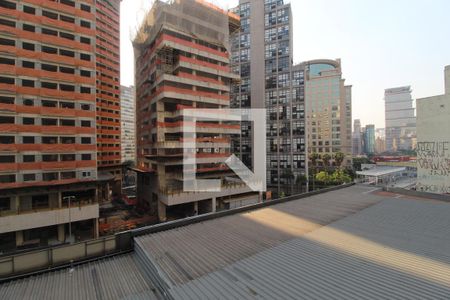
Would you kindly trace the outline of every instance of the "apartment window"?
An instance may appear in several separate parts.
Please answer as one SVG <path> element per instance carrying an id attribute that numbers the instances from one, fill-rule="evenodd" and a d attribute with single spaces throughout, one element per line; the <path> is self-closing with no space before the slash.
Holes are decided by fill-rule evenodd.
<path id="1" fill-rule="evenodd" d="M 46 155 L 42 155 L 42 161 L 47 162 L 57 162 L 58 160 L 58 155 L 56 154 L 44 154 Z"/>
<path id="2" fill-rule="evenodd" d="M 75 52 L 73 51 L 61 49 L 59 51 L 60 55 L 71 57 L 75 57 Z"/>
<path id="3" fill-rule="evenodd" d="M 92 155 L 90 154 L 82 154 L 81 157 L 82 160 L 92 160 Z"/>
<path id="4" fill-rule="evenodd" d="M 2 57 L 0 57 L 0 64 L 11 65 L 15 65 L 15 60 L 13 59 Z"/>
<path id="5" fill-rule="evenodd" d="M 22 61 L 22 67 L 27 68 L 29 68 L 34 69 L 35 67 L 35 63 L 30 61 Z"/>
<path id="6" fill-rule="evenodd" d="M 51 173 L 45 173 L 41 174 L 43 175 L 43 181 L 51 181 L 58 180 L 58 174 L 57 172 L 53 172 Z"/>
<path id="7" fill-rule="evenodd" d="M 0 136 L 0 144 L 14 144 L 15 142 L 15 137 L 13 136 Z"/>
<path id="8" fill-rule="evenodd" d="M 23 181 L 27 182 L 28 181 L 35 181 L 36 179 L 36 174 L 24 174 L 23 177 Z"/>
<path id="9" fill-rule="evenodd" d="M 35 32 L 35 26 L 27 24 L 23 24 L 23 30 L 31 32 Z"/>
<path id="10" fill-rule="evenodd" d="M 1 198 L 0 199 L 0 211 L 7 211 L 11 210 L 11 202 L 9 197 L 3 197 Z M 1 7 L 1 3 L 0 1 L 0 5 Z"/>
<path id="11" fill-rule="evenodd" d="M 86 120 L 82 120 L 81 122 L 81 126 L 84 127 L 91 127 L 91 121 Z"/>
<path id="12" fill-rule="evenodd" d="M 26 13 L 30 14 L 35 15 L 36 11 L 37 10 L 33 7 L 28 6 L 24 5 L 23 7 L 23 11 Z"/>
<path id="13" fill-rule="evenodd" d="M 80 42 L 83 43 L 90 45 L 91 44 L 91 40 L 88 38 L 84 37 L 80 37 Z"/>
<path id="14" fill-rule="evenodd" d="M 75 108 L 75 104 L 72 102 L 60 102 L 60 107 L 63 108 L 73 109 Z"/>
<path id="15" fill-rule="evenodd" d="M 9 9 L 16 9 L 16 3 L 4 0 L 0 0 L 0 7 L 3 7 Z"/>
<path id="16" fill-rule="evenodd" d="M 4 38 L 0 38 L 0 45 L 10 46 L 14 46 L 16 45 L 15 40 L 8 39 Z"/>
<path id="17" fill-rule="evenodd" d="M 87 12 L 91 12 L 91 7 L 85 4 L 80 4 L 80 9 Z"/>
<path id="18" fill-rule="evenodd" d="M 0 103 L 7 104 L 14 104 L 15 102 L 15 98 L 13 97 L 4 96 L 0 96 Z"/>
<path id="19" fill-rule="evenodd" d="M 56 83 L 46 82 L 41 82 L 41 86 L 42 88 L 53 89 L 57 89 L 57 85 Z"/>
<path id="20" fill-rule="evenodd" d="M 14 27 L 14 28 L 16 27 L 16 23 L 13 21 L 8 20 L 4 19 L 0 19 L 0 25 L 6 25 L 4 26 Z"/>
<path id="21" fill-rule="evenodd" d="M 42 15 L 48 18 L 56 20 L 58 19 L 58 14 L 48 11 L 44 10 L 42 11 Z"/>
<path id="22" fill-rule="evenodd" d="M 35 119 L 33 118 L 28 117 L 24 117 L 22 123 L 22 124 L 27 125 L 34 125 L 35 123 Z"/>
<path id="23" fill-rule="evenodd" d="M 91 176 L 91 172 L 82 172 L 82 177 L 90 177 Z"/>
<path id="24" fill-rule="evenodd" d="M 41 64 L 41 69 L 46 71 L 53 72 L 57 72 L 58 69 L 57 66 L 48 64 Z"/>
<path id="25" fill-rule="evenodd" d="M 56 101 L 48 100 L 42 100 L 41 103 L 42 106 L 45 107 L 57 107 L 57 103 Z"/>
<path id="26" fill-rule="evenodd" d="M 80 59 L 82 60 L 89 61 L 91 60 L 91 56 L 88 54 L 80 53 Z"/>
<path id="27" fill-rule="evenodd" d="M 35 137 L 33 136 L 23 136 L 22 139 L 22 143 L 25 144 L 34 144 L 35 142 Z"/>
<path id="28" fill-rule="evenodd" d="M 14 121 L 14 117 L 8 116 L 0 116 L 0 124 L 14 124 L 15 120 Z"/>
<path id="29" fill-rule="evenodd" d="M 71 23 L 75 23 L 75 19 L 71 17 L 63 15 L 60 15 L 60 20 L 66 22 Z"/>
<path id="30" fill-rule="evenodd" d="M 27 106 L 34 106 L 34 100 L 32 99 L 24 99 L 23 102 L 24 105 Z"/>
<path id="31" fill-rule="evenodd" d="M 75 137 L 61 137 L 61 143 L 64 144 L 74 144 L 75 142 Z"/>
<path id="32" fill-rule="evenodd" d="M 45 144 L 56 144 L 58 143 L 58 139 L 57 137 L 49 136 L 45 136 L 43 137 L 42 138 L 42 143 Z"/>
<path id="33" fill-rule="evenodd" d="M 84 77 L 91 77 L 91 72 L 86 70 L 80 70 L 80 75 Z"/>
<path id="34" fill-rule="evenodd" d="M 91 23 L 87 21 L 81 20 L 80 21 L 80 25 L 83 27 L 87 28 L 91 28 Z"/>
<path id="35" fill-rule="evenodd" d="M 75 7 L 75 2 L 71 0 L 60 0 L 60 3 L 73 7 Z"/>
<path id="36" fill-rule="evenodd" d="M 57 48 L 46 46 L 42 46 L 42 52 L 52 54 L 57 54 L 58 52 Z"/>
<path id="37" fill-rule="evenodd" d="M 62 154 L 61 157 L 61 161 L 75 161 L 75 154 Z"/>
<path id="38" fill-rule="evenodd" d="M 43 126 L 56 126 L 57 124 L 57 119 L 43 118 L 42 117 L 42 121 L 41 121 Z"/>
<path id="39" fill-rule="evenodd" d="M 91 144 L 91 138 L 89 137 L 82 137 L 81 139 L 81 143 L 84 144 Z"/>
<path id="40" fill-rule="evenodd" d="M 84 110 L 90 110 L 90 107 L 92 107 L 88 104 L 81 104 L 81 109 Z"/>
<path id="41" fill-rule="evenodd" d="M 91 92 L 91 88 L 89 87 L 82 87 L 84 86 L 80 87 L 80 91 L 81 93 L 90 94 Z"/>
<path id="42" fill-rule="evenodd" d="M 75 72 L 74 68 L 62 67 L 60 66 L 59 68 L 60 72 L 68 74 L 75 74 Z"/>
<path id="43" fill-rule="evenodd" d="M 0 155 L 0 163 L 14 163 L 15 161 L 15 156 L 13 155 Z"/>
<path id="44" fill-rule="evenodd" d="M 29 163 L 30 162 L 35 162 L 36 158 L 35 160 L 35 155 L 23 155 L 23 162 Z"/>
<path id="45" fill-rule="evenodd" d="M 6 77 L 0 76 L 0 83 L 9 84 L 15 84 L 15 79 L 10 77 Z"/>
<path id="46" fill-rule="evenodd" d="M 50 29 L 46 28 L 42 28 L 41 30 L 42 34 L 50 35 L 54 36 L 58 36 L 58 35 L 57 31 Z"/>
<path id="47" fill-rule="evenodd" d="M 61 179 L 71 179 L 76 178 L 76 173 L 74 171 L 70 171 L 68 172 L 61 172 Z"/>
<path id="48" fill-rule="evenodd" d="M 59 32 L 59 36 L 66 39 L 70 40 L 74 40 L 75 38 L 76 37 L 72 34 L 64 32 Z"/>
<path id="49" fill-rule="evenodd" d="M 16 180 L 16 178 L 14 174 L 10 174 L 12 175 L 0 175 L 0 183 L 14 183 Z"/>
<path id="50" fill-rule="evenodd" d="M 67 91 L 71 92 L 75 91 L 75 87 L 72 85 L 62 84 L 58 85 L 60 86 L 60 90 L 65 91 Z"/>
<path id="51" fill-rule="evenodd" d="M 75 120 L 65 119 L 61 119 L 60 121 L 60 125 L 63 126 L 75 126 Z"/>

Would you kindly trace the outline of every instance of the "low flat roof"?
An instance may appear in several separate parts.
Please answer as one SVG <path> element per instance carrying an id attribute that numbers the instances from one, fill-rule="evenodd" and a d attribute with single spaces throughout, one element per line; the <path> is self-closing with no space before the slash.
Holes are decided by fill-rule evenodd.
<path id="1" fill-rule="evenodd" d="M 380 176 L 384 176 L 395 173 L 401 172 L 406 170 L 406 167 L 401 167 L 383 166 L 377 166 L 373 168 L 368 170 L 358 171 L 356 173 L 357 175 L 366 176 L 370 176 L 375 177 Z"/>

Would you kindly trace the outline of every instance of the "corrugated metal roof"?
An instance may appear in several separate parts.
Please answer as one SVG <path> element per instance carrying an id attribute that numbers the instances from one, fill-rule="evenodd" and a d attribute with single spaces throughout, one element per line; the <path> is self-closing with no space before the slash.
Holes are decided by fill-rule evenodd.
<path id="1" fill-rule="evenodd" d="M 153 286 L 150 281 L 142 271 L 137 262 L 134 254 L 127 254 L 77 266 L 72 269 L 66 269 L 30 277 L 20 280 L 5 283 L 0 286 L 0 299 L 4 300 L 9 299 L 53 299 L 57 300 L 62 299 L 97 299 L 101 300 L 112 299 L 157 299 L 153 291 Z"/>

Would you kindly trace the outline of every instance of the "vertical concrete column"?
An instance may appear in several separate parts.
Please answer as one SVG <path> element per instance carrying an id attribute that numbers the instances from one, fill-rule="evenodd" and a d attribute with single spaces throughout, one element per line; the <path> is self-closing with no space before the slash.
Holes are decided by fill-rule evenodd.
<path id="1" fill-rule="evenodd" d="M 258 199 L 258 203 L 261 203 L 263 200 L 263 192 L 261 191 L 259 191 Z"/>
<path id="2" fill-rule="evenodd" d="M 16 231 L 16 246 L 22 246 L 24 242 L 23 231 Z"/>
<path id="3" fill-rule="evenodd" d="M 20 212 L 20 198 L 18 195 L 16 196 L 11 197 L 10 203 L 11 209 L 12 210 L 18 213 Z"/>
<path id="4" fill-rule="evenodd" d="M 212 208 L 211 212 L 216 212 L 216 197 L 213 197 L 212 199 L 211 206 L 212 204 Z"/>
<path id="5" fill-rule="evenodd" d="M 449 65 L 445 67 L 445 92 L 446 94 L 450 94 L 450 65 Z"/>
<path id="6" fill-rule="evenodd" d="M 165 222 L 167 220 L 166 213 L 166 205 L 160 201 L 158 201 L 158 213 L 159 221 L 161 222 Z"/>
<path id="7" fill-rule="evenodd" d="M 198 215 L 198 201 L 195 201 L 194 204 L 194 214 L 195 216 Z"/>
<path id="8" fill-rule="evenodd" d="M 58 241 L 60 242 L 64 242 L 65 240 L 65 224 L 61 224 L 57 225 L 57 233 Z"/>
<path id="9" fill-rule="evenodd" d="M 94 218 L 96 219 L 93 219 L 93 238 L 98 238 L 99 236 L 99 222 L 98 218 Z"/>
<path id="10" fill-rule="evenodd" d="M 60 191 L 58 191 L 58 200 L 57 198 L 58 204 L 57 204 L 58 206 L 56 207 L 61 208 L 62 208 L 62 192 Z"/>

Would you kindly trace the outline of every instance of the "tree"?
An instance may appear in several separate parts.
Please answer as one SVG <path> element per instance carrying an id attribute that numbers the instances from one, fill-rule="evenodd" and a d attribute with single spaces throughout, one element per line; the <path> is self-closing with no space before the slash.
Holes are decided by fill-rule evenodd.
<path id="1" fill-rule="evenodd" d="M 330 154 L 327 153 L 323 155 L 322 158 L 323 163 L 325 168 L 328 168 L 330 166 L 330 162 L 332 158 Z"/>
<path id="2" fill-rule="evenodd" d="M 308 182 L 306 181 L 308 180 L 306 176 L 304 175 L 298 175 L 296 178 L 296 185 L 299 186 L 300 186 L 300 193 L 304 192 L 303 191 L 303 185 Z"/>
<path id="3" fill-rule="evenodd" d="M 310 158 L 312 165 L 314 168 L 317 167 L 317 159 L 318 161 L 321 157 L 319 156 L 321 155 L 315 152 L 313 152 L 310 156 Z"/>
<path id="4" fill-rule="evenodd" d="M 340 152 L 338 152 L 333 155 L 333 156 L 335 163 L 338 168 L 340 168 L 345 158 L 345 157 L 344 153 Z"/>
<path id="5" fill-rule="evenodd" d="M 337 184 L 348 183 L 352 182 L 352 178 L 342 170 L 336 170 L 331 176 L 331 181 L 332 181 Z"/>
<path id="6" fill-rule="evenodd" d="M 315 177 L 316 180 L 327 184 L 331 181 L 331 178 L 327 171 L 322 171 L 318 173 Z"/>

